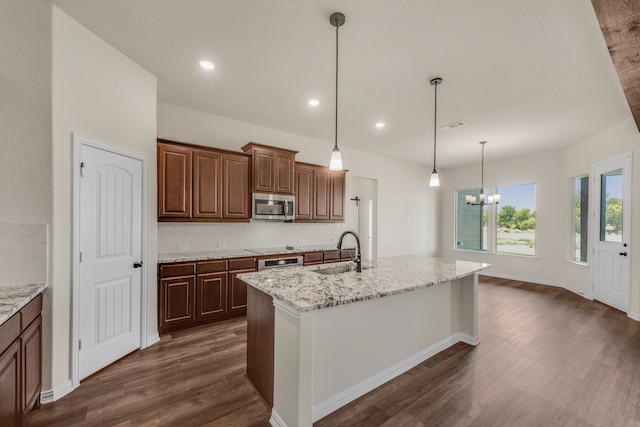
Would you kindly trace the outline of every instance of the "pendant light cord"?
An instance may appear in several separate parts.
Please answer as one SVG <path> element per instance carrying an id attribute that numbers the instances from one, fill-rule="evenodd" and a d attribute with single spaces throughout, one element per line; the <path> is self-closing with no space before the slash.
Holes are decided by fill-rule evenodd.
<path id="1" fill-rule="evenodd" d="M 486 142 L 487 141 L 482 141 L 480 144 L 482 145 L 481 164 L 481 189 L 480 194 L 484 194 L 484 150 Z"/>
<path id="2" fill-rule="evenodd" d="M 335 81 L 335 120 L 334 149 L 338 147 L 337 141 L 338 131 L 338 39 L 338 35 L 339 25 L 336 25 L 336 69 L 335 76 L 336 74 Z"/>
<path id="3" fill-rule="evenodd" d="M 434 86 L 435 91 L 434 104 L 434 156 L 433 171 L 436 172 L 436 140 L 437 118 L 437 89 L 438 85 L 437 82 Z"/>

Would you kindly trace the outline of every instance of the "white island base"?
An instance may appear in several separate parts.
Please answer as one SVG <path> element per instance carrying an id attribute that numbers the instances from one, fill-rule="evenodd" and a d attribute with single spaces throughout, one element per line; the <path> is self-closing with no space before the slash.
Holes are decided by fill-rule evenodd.
<path id="1" fill-rule="evenodd" d="M 460 341 L 473 345 L 478 344 L 477 327 L 477 272 L 465 277 L 427 287 L 374 299 L 312 311 L 299 312 L 275 298 L 273 403 L 271 426 L 307 426 L 454 344 Z"/>

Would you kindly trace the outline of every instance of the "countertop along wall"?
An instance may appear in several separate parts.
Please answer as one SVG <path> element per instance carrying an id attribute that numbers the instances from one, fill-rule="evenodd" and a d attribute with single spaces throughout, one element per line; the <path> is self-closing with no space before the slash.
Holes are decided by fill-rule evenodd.
<path id="1" fill-rule="evenodd" d="M 402 255 L 434 255 L 437 249 L 438 235 L 438 190 L 428 188 L 429 168 L 423 165 L 388 158 L 341 146 L 344 168 L 348 169 L 346 194 L 350 195 L 349 182 L 351 176 L 367 177 L 377 180 L 377 229 L 378 257 Z M 158 106 L 158 137 L 162 138 L 237 151 L 248 141 L 295 150 L 299 152 L 296 156 L 297 161 L 328 165 L 332 144 L 280 131 L 204 113 L 182 107 L 160 102 Z M 211 242 L 217 242 L 221 232 L 226 233 L 228 246 L 236 238 L 245 242 L 253 236 L 263 241 L 267 240 L 272 243 L 251 246 L 275 246 L 279 244 L 290 244 L 297 226 L 301 234 L 297 239 L 310 243 L 322 243 L 315 240 L 324 235 L 325 243 L 337 238 L 342 231 L 350 229 L 351 223 L 341 224 L 284 224 L 270 223 L 210 224 L 191 227 L 191 224 L 158 224 L 159 253 L 163 252 L 167 244 L 167 251 L 175 252 L 181 230 L 187 231 L 182 242 L 189 245 L 189 251 L 193 250 L 190 244 L 199 245 L 203 242 L 194 240 L 211 238 Z M 352 218 L 351 212 L 355 207 L 354 202 L 346 200 L 345 218 Z M 198 239 L 190 238 L 190 229 L 197 229 L 203 233 Z M 286 230 L 287 236 L 276 235 L 272 230 Z"/>

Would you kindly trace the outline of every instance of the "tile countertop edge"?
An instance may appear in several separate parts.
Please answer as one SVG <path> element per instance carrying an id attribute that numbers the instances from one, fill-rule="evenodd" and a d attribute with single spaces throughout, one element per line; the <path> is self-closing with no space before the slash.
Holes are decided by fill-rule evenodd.
<path id="1" fill-rule="evenodd" d="M 24 285 L 5 287 L 0 287 L 0 325 L 4 324 L 5 322 L 45 290 L 49 286 L 46 284 L 32 284 L 28 285 Z"/>
<path id="2" fill-rule="evenodd" d="M 464 272 L 452 274 L 445 278 L 439 277 L 428 278 L 424 281 L 420 280 L 418 284 L 405 286 L 398 288 L 390 288 L 380 291 L 371 291 L 370 293 L 362 295 L 358 292 L 357 294 L 346 297 L 333 297 L 317 302 L 313 302 L 303 305 L 298 301 L 294 301 L 282 290 L 276 288 L 263 286 L 259 281 L 252 281 L 251 276 L 264 273 L 247 273 L 237 276 L 242 280 L 259 290 L 266 293 L 276 299 L 281 303 L 291 307 L 292 310 L 301 314 L 307 312 L 329 308 L 399 294 L 433 286 L 452 281 L 476 274 L 490 266 L 490 264 L 430 257 L 419 257 L 438 262 L 443 262 L 468 264 Z M 299 267 L 295 270 L 303 269 L 305 275 L 309 274 L 315 276 L 314 270 L 323 268 L 319 266 L 310 266 L 306 267 Z M 342 262 L 332 264 L 332 266 L 347 265 L 353 262 Z M 386 260 L 398 259 L 407 257 L 393 257 Z M 336 275 L 334 279 L 339 279 L 341 275 Z M 390 267 L 386 266 L 387 271 Z M 324 268 L 329 267 L 325 265 Z"/>

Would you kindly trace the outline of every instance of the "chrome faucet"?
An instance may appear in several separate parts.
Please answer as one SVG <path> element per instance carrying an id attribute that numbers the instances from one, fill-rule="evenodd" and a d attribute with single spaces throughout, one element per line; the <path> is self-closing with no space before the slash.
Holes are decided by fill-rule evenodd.
<path id="1" fill-rule="evenodd" d="M 357 251 L 356 256 L 354 261 L 356 262 L 356 272 L 362 272 L 361 255 L 361 250 L 360 241 L 358 236 L 355 232 L 351 231 L 344 231 L 340 237 L 337 245 L 337 249 L 342 249 L 342 245 L 343 239 L 345 235 L 350 234 L 354 236 L 357 244 Z"/>

